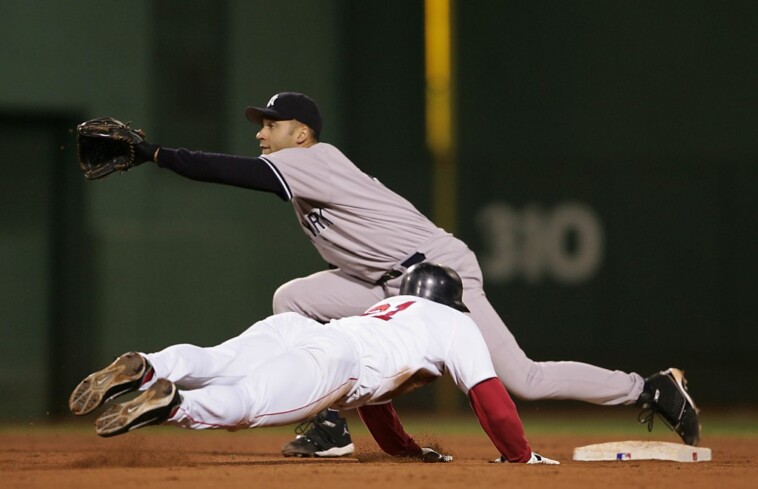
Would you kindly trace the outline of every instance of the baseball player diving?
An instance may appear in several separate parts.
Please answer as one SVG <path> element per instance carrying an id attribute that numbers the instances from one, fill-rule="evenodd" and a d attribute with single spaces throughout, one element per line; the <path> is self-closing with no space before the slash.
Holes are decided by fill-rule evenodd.
<path id="1" fill-rule="evenodd" d="M 418 445 L 404 430 L 391 404 L 391 398 L 419 387 L 447 373 L 467 396 L 481 425 L 499 451 L 501 462 L 540 464 L 559 463 L 532 452 L 513 401 L 496 375 L 483 339 L 474 322 L 461 311 L 468 311 L 462 300 L 462 281 L 452 269 L 423 262 L 407 271 L 398 296 L 382 300 L 361 315 L 333 320 L 326 325 L 293 312 L 280 313 L 258 322 L 239 335 L 209 349 L 181 343 L 152 354 L 125 353 L 108 366 L 86 377 L 73 391 L 68 404 L 73 414 L 86 415 L 115 397 L 137 389 L 143 392 L 133 400 L 112 405 L 99 415 L 95 423 L 96 434 L 109 438 L 144 426 L 164 423 L 192 429 L 239 429 L 290 424 L 306 419 L 331 406 L 347 409 L 355 408 L 380 447 L 389 455 L 415 458 L 429 462 L 450 462 L 452 457 Z"/>
<path id="2" fill-rule="evenodd" d="M 262 153 L 257 158 L 168 148 L 147 142 L 141 133 L 134 135 L 130 161 L 117 167 L 121 171 L 148 161 L 192 180 L 217 183 L 272 193 L 293 206 L 295 216 L 307 237 L 331 268 L 281 285 L 273 296 L 273 313 L 295 312 L 322 323 L 361 314 L 373 304 L 397 295 L 403 275 L 410 266 L 423 262 L 441 263 L 457 271 L 463 281 L 463 299 L 490 352 L 496 375 L 512 395 L 525 400 L 550 399 L 573 399 L 600 405 L 633 405 L 644 409 L 639 418 L 650 430 L 655 413 L 688 444 L 696 445 L 701 437 L 698 411 L 688 392 L 682 370 L 671 368 L 645 378 L 637 373 L 606 369 L 576 361 L 536 362 L 528 358 L 486 297 L 480 268 L 475 255 L 461 240 L 432 223 L 408 201 L 362 171 L 336 147 L 321 141 L 322 119 L 316 103 L 304 94 L 286 91 L 272 96 L 265 107 L 246 107 L 246 118 L 260 128 L 256 135 Z M 345 421 L 336 410 L 328 410 L 311 420 L 281 451 L 286 456 L 345 456 L 355 451 Z M 80 162 L 89 161 L 85 143 L 80 145 Z M 100 178 L 102 173 L 97 173 L 86 178 Z"/>

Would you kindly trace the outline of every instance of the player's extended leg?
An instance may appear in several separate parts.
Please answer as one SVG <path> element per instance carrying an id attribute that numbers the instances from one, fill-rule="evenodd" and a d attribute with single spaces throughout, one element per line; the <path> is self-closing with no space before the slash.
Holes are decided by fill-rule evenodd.
<path id="1" fill-rule="evenodd" d="M 472 318 L 478 325 L 488 347 L 498 376 L 513 395 L 523 400 L 550 399 L 570 399 L 605 405 L 630 404 L 636 402 L 643 390 L 644 380 L 639 374 L 614 371 L 581 362 L 569 361 L 558 361 L 536 362 L 528 358 L 480 289 L 470 288 L 465 291 L 463 300 L 471 311 Z"/>
<path id="2" fill-rule="evenodd" d="M 179 344 L 170 346 L 159 352 L 144 355 L 155 370 L 157 378 L 165 378 L 185 389 L 196 389 L 211 385 L 233 385 L 270 359 L 278 356 L 288 348 L 293 339 L 286 337 L 286 328 L 276 325 L 286 323 L 287 317 L 272 317 L 256 323 L 238 336 L 212 347 L 201 347 L 189 344 Z"/>
<path id="3" fill-rule="evenodd" d="M 278 356 L 285 349 L 285 345 L 277 338 L 275 329 L 268 328 L 257 322 L 249 331 L 258 330 L 254 333 L 240 335 L 213 347 L 203 347 L 187 344 L 172 345 L 156 353 L 149 353 L 145 356 L 156 371 L 156 376 L 167 379 L 189 389 L 196 389 L 210 385 L 233 385 L 270 358 Z"/>
<path id="4" fill-rule="evenodd" d="M 526 400 L 547 399 L 571 399 L 606 405 L 634 403 L 642 392 L 644 381 L 638 374 L 613 371 L 578 362 L 536 362 L 527 357 L 510 331 L 488 300 L 483 289 L 482 273 L 475 255 L 462 243 L 453 237 L 442 237 L 428 244 L 428 248 L 423 250 L 429 261 L 443 264 L 451 267 L 462 277 L 464 288 L 463 299 L 488 346 L 496 372 L 510 393 L 515 397 Z"/>
<path id="5" fill-rule="evenodd" d="M 475 255 L 462 242 L 451 236 L 443 236 L 426 244 L 422 250 L 428 261 L 444 264 L 456 270 L 463 279 L 464 289 L 463 301 L 468 307 L 488 346 L 496 372 L 511 394 L 522 399 L 570 399 L 605 405 L 632 404 L 649 409 L 658 414 L 689 444 L 696 444 L 699 437 L 699 424 L 696 407 L 687 393 L 683 376 L 679 382 L 674 374 L 662 372 L 644 379 L 638 374 L 610 370 L 580 362 L 571 361 L 557 362 L 535 362 L 527 356 L 488 300 L 482 288 L 482 273 Z M 657 401 L 649 402 L 651 392 L 658 392 L 660 396 Z M 399 281 L 391 281 L 386 285 L 396 288 Z M 661 382 L 666 388 L 656 390 L 656 385 Z M 653 418 L 643 417 L 642 421 Z"/>
<path id="6" fill-rule="evenodd" d="M 102 436 L 113 436 L 152 424 L 165 423 L 193 429 L 221 429 L 234 430 L 246 428 L 290 424 L 311 416 L 349 394 L 353 389 L 359 373 L 359 358 L 353 344 L 342 335 L 326 326 L 314 323 L 298 328 L 287 328 L 293 324 L 281 326 L 293 340 L 278 356 L 270 358 L 233 384 L 229 385 L 210 385 L 198 389 L 177 391 L 174 383 L 161 377 L 135 400 L 112 406 L 96 420 L 96 432 Z"/>
<path id="7" fill-rule="evenodd" d="M 457 270 L 464 280 L 464 300 L 483 336 L 490 352 L 496 372 L 507 388 L 513 395 L 522 399 L 572 399 L 603 405 L 634 404 L 660 416 L 687 444 L 696 445 L 701 435 L 697 409 L 688 392 L 683 374 L 679 369 L 668 369 L 644 379 L 638 374 L 606 369 L 585 363 L 572 361 L 552 362 L 536 362 L 527 357 L 486 297 L 482 289 L 481 272 L 473 253 L 451 256 L 451 266 Z M 643 415 L 640 422 L 648 422 L 653 417 Z M 429 251 L 428 256 L 435 256 L 435 252 Z"/>
<path id="8" fill-rule="evenodd" d="M 353 388 L 358 376 L 358 358 L 351 346 L 336 338 L 327 345 L 320 341 L 318 347 L 298 348 L 287 352 L 261 366 L 251 375 L 234 386 L 216 385 L 183 393 L 183 401 L 179 410 L 170 423 L 193 429 L 220 428 L 229 429 L 287 425 L 307 419 L 346 396 Z"/>
<path id="9" fill-rule="evenodd" d="M 381 287 L 358 280 L 338 270 L 327 270 L 291 281 L 281 286 L 276 292 L 273 299 L 273 308 L 275 313 L 290 311 L 298 312 L 322 322 L 326 322 L 335 318 L 362 314 L 367 308 L 386 297 L 385 290 Z M 296 429 L 297 437 L 281 447 L 284 456 L 312 457 L 336 457 L 350 455 L 355 451 L 348 429 L 346 420 L 336 410 L 325 410 Z"/>
<path id="10" fill-rule="evenodd" d="M 156 379 L 163 378 L 189 389 L 199 388 L 211 384 L 233 384 L 248 375 L 259 365 L 280 354 L 297 341 L 297 335 L 286 335 L 291 330 L 286 325 L 290 322 L 320 325 L 316 322 L 298 315 L 283 315 L 269 318 L 250 327 L 240 335 L 214 347 L 202 347 L 186 344 L 173 345 L 159 352 L 148 354 L 129 352 L 121 355 L 114 362 L 84 378 L 73 391 L 69 399 L 69 409 L 76 415 L 88 414 L 110 400 L 132 391 L 148 389 Z"/>
<path id="11" fill-rule="evenodd" d="M 133 391 L 148 389 L 157 378 L 164 378 L 180 384 L 186 388 L 198 388 L 212 383 L 219 384 L 232 384 L 249 373 L 258 363 L 265 362 L 268 358 L 282 350 L 282 343 L 275 338 L 279 334 L 276 328 L 264 328 L 259 328 L 254 337 L 250 334 L 243 340 L 235 338 L 215 347 L 206 348 L 188 344 L 173 345 L 157 353 L 147 354 L 132 352 L 124 353 L 106 367 L 89 375 L 76 386 L 69 398 L 69 408 L 74 415 L 86 415 L 108 402 L 122 395 Z"/>

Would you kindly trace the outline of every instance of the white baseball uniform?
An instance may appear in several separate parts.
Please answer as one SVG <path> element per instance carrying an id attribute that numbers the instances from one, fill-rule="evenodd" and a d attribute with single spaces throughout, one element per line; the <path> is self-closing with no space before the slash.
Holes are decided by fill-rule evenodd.
<path id="1" fill-rule="evenodd" d="M 389 454 L 397 456 L 420 455 L 421 449 L 402 427 L 390 402 L 392 398 L 421 386 L 446 373 L 469 398 L 482 427 L 503 456 L 511 462 L 528 462 L 532 453 L 514 403 L 495 374 L 484 340 L 471 318 L 454 309 L 416 296 L 398 296 L 378 302 L 362 315 L 340 319 L 323 324 L 296 313 L 282 313 L 257 322 L 240 335 L 214 347 L 203 348 L 187 344 L 174 345 L 156 353 L 144 354 L 154 370 L 153 378 L 140 387 L 147 390 L 159 377 L 174 382 L 181 391 L 181 402 L 166 423 L 193 429 L 221 428 L 229 430 L 290 424 L 310 418 L 327 407 L 346 409 L 356 408 L 380 447 Z"/>
<path id="2" fill-rule="evenodd" d="M 447 373 L 464 393 L 482 381 L 496 377 L 486 346 L 476 326 L 466 315 L 446 306 L 413 296 L 397 296 L 378 303 L 363 315 L 334 320 L 325 325 L 296 313 L 282 313 L 257 322 L 241 334 L 216 346 L 204 348 L 186 344 L 173 345 L 157 353 L 144 354 L 156 372 L 153 381 L 141 386 L 146 389 L 158 378 L 168 379 L 180 387 L 183 400 L 178 411 L 168 423 L 194 429 L 217 428 L 234 429 L 291 424 L 309 418 L 329 406 L 346 409 L 386 402 L 395 396 L 425 384 Z"/>
<path id="3" fill-rule="evenodd" d="M 407 259 L 418 257 L 453 268 L 461 276 L 464 287 L 463 298 L 488 347 L 497 375 L 512 394 L 523 399 L 572 399 L 607 405 L 634 403 L 642 392 L 644 381 L 640 374 L 609 370 L 578 362 L 536 362 L 528 358 L 488 300 L 483 290 L 481 269 L 473 252 L 461 241 L 435 225 L 406 200 L 360 170 L 333 145 L 318 143 L 310 147 L 285 149 L 257 158 L 236 157 L 183 150 L 161 149 L 157 164 L 193 179 L 261 189 L 233 174 L 241 168 L 252 171 L 265 164 L 277 178 L 276 193 L 293 204 L 296 215 L 306 234 L 323 258 L 335 268 L 288 282 L 276 291 L 273 301 L 274 313 L 297 312 L 322 322 L 362 313 L 371 304 L 398 293 L 400 277 L 381 283 L 382 275 L 391 270 L 402 271 L 412 264 Z"/>

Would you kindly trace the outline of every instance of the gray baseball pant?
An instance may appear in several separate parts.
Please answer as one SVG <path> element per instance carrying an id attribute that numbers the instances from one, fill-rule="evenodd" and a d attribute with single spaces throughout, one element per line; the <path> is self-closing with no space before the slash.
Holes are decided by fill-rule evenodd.
<path id="1" fill-rule="evenodd" d="M 639 374 L 614 371 L 575 361 L 533 361 L 527 356 L 488 300 L 483 290 L 481 270 L 474 254 L 459 240 L 450 235 L 428 242 L 418 250 L 426 255 L 428 262 L 443 264 L 456 270 L 463 279 L 464 289 L 463 301 L 471 311 L 471 316 L 479 328 L 489 349 L 496 372 L 508 391 L 517 398 L 525 400 L 552 399 L 578 400 L 600 405 L 634 404 L 642 392 L 644 380 Z M 382 286 L 363 281 L 336 269 L 319 272 L 285 283 L 274 293 L 273 304 L 274 313 L 293 311 L 323 322 L 336 318 L 363 314 L 368 307 L 385 298 L 398 294 L 401 277 L 389 281 Z"/>

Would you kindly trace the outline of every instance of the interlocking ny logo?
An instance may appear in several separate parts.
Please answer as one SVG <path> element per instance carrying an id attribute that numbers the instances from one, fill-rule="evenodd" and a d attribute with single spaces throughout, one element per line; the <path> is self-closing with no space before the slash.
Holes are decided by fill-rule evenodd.
<path id="1" fill-rule="evenodd" d="M 278 94 L 277 94 L 273 96 L 272 96 L 270 100 L 268 101 L 267 106 L 268 107 L 272 107 L 278 97 Z"/>

